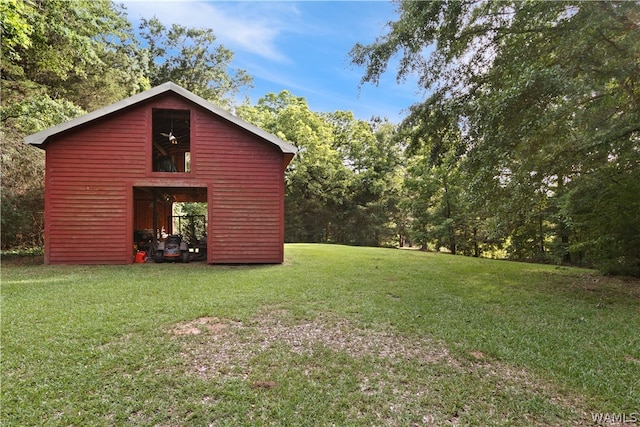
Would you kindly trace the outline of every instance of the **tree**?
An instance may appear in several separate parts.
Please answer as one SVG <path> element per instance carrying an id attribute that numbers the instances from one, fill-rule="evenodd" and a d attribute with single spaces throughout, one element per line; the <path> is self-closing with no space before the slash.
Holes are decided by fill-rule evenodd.
<path id="1" fill-rule="evenodd" d="M 578 256 L 578 260 L 587 264 L 596 264 L 606 273 L 640 276 L 640 199 L 639 195 L 640 165 L 636 156 L 632 164 L 620 159 L 612 160 L 599 170 L 577 177 L 572 183 L 561 203 L 561 211 L 568 220 L 571 230 L 575 235 L 575 242 L 572 246 L 572 251 Z"/>
<path id="2" fill-rule="evenodd" d="M 333 147 L 342 155 L 342 163 L 348 168 L 348 196 L 343 206 L 344 212 L 340 222 L 341 235 L 336 237 L 336 242 L 371 246 L 392 245 L 397 243 L 402 222 L 399 207 L 402 177 L 401 150 L 395 126 L 386 120 L 374 118 L 369 122 L 355 119 L 351 112 L 337 111 L 321 115 L 333 126 Z"/>
<path id="3" fill-rule="evenodd" d="M 340 213 L 347 195 L 347 179 L 348 171 L 343 164 L 340 154 L 332 147 L 333 137 L 331 126 L 317 114 L 310 111 L 304 98 L 296 97 L 286 90 L 276 94 L 269 94 L 259 100 L 255 107 L 244 106 L 238 109 L 238 114 L 242 117 L 285 140 L 289 141 L 296 145 L 300 150 L 291 163 L 286 175 L 286 187 L 285 208 L 287 220 L 285 227 L 285 241 L 321 242 L 331 241 L 340 220 Z"/>
<path id="4" fill-rule="evenodd" d="M 256 106 L 243 106 L 238 109 L 238 114 L 245 119 L 276 135 L 297 145 L 300 150 L 291 163 L 286 174 L 287 181 L 285 203 L 286 216 L 285 237 L 286 241 L 327 242 L 361 245 L 389 245 L 395 242 L 403 222 L 399 210 L 401 183 L 400 151 L 395 133 L 395 126 L 384 120 L 374 119 L 371 123 L 354 119 L 352 112 L 317 113 L 310 111 L 304 98 L 294 96 L 289 91 L 283 91 L 278 94 L 271 93 L 260 99 Z"/>
<path id="5" fill-rule="evenodd" d="M 206 99 L 227 107 L 236 102 L 235 98 L 241 90 L 250 86 L 252 79 L 243 69 L 230 70 L 230 66 L 234 53 L 221 45 L 215 46 L 216 37 L 212 29 L 189 28 L 175 23 L 169 28 L 165 27 L 156 17 L 149 20 L 143 19 L 139 27 L 141 38 L 145 40 L 148 46 L 145 50 L 151 85 L 156 86 L 168 81 L 172 81 L 190 91 Z"/>
<path id="6" fill-rule="evenodd" d="M 581 196 L 593 186 L 594 178 L 616 176 L 616 185 L 605 183 L 605 194 L 618 205 L 636 206 L 631 194 L 640 194 L 640 182 L 632 179 L 640 163 L 640 81 L 640 5 L 636 2 L 496 2 L 492 1 L 426 2 L 401 1 L 399 5 L 399 19 L 388 26 L 388 32 L 369 46 L 357 44 L 351 52 L 354 63 L 365 66 L 363 81 L 376 83 L 394 55 L 400 54 L 398 79 L 414 73 L 429 95 L 424 104 L 415 105 L 406 122 L 415 121 L 424 111 L 421 105 L 436 105 L 445 99 L 462 134 L 464 151 L 463 164 L 467 174 L 465 190 L 475 205 L 490 204 L 491 208 L 485 221 L 512 243 L 512 256 L 529 258 L 538 249 L 545 258 L 560 262 L 590 262 L 603 268 L 610 259 L 619 260 L 618 271 L 637 271 L 640 261 L 640 249 L 636 239 L 622 239 L 611 231 L 621 228 L 634 229 L 635 217 L 621 216 L 605 209 L 598 218 L 585 216 L 584 211 L 598 208 L 603 201 Z M 424 140 L 435 135 L 439 130 L 422 127 L 415 130 Z"/>
<path id="7" fill-rule="evenodd" d="M 408 173 L 405 184 L 412 202 L 412 217 L 411 232 L 415 240 L 425 248 L 432 246 L 436 249 L 444 248 L 453 254 L 466 254 L 480 256 L 479 225 L 476 217 L 472 215 L 471 202 L 465 189 L 465 149 L 461 131 L 457 121 L 456 106 L 448 99 L 441 97 L 434 97 L 424 104 L 413 107 L 411 116 L 401 126 L 402 132 L 408 135 L 409 144 L 408 151 L 410 158 L 407 169 Z"/>
<path id="8" fill-rule="evenodd" d="M 78 1 L 71 3 L 59 0 L 26 2 L 7 0 L 0 3 L 0 19 L 2 34 L 1 62 L 2 94 L 0 104 L 2 163 L 2 247 L 39 245 L 42 241 L 44 159 L 42 151 L 23 145 L 24 136 L 78 116 L 88 109 L 94 109 L 136 92 L 146 86 L 135 52 L 131 27 L 119 8 L 108 1 Z"/>
<path id="9" fill-rule="evenodd" d="M 240 88 L 251 81 L 243 70 L 230 75 L 228 68 L 233 53 L 221 47 L 212 47 L 215 39 L 212 31 L 174 26 L 168 30 L 156 20 L 143 22 L 143 35 L 149 44 L 149 49 L 141 48 L 123 8 L 107 0 L 79 0 L 72 2 L 61 0 L 33 0 L 27 1 L 7 0 L 0 2 L 0 27 L 2 31 L 1 67 L 2 87 L 0 110 L 3 131 L 0 140 L 2 147 L 2 246 L 39 245 L 42 241 L 44 158 L 42 151 L 24 145 L 23 137 L 112 103 L 149 88 L 151 83 L 156 84 L 171 79 L 204 97 L 225 105 L 232 103 Z"/>
<path id="10" fill-rule="evenodd" d="M 61 0 L 42 1 L 38 0 L 27 2 L 2 2 L 0 9 L 3 24 L 2 63 L 3 95 L 4 105 L 44 95 L 56 100 L 65 99 L 88 111 L 147 88 L 147 84 L 138 60 L 132 28 L 121 8 L 106 0 L 81 0 L 71 3 Z"/>

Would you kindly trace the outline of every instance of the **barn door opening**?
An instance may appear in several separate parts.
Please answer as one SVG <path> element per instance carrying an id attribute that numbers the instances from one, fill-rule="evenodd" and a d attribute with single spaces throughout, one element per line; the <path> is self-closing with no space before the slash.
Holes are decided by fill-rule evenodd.
<path id="1" fill-rule="evenodd" d="M 206 260 L 207 246 L 208 216 L 208 204 L 204 202 L 177 202 L 173 204 L 172 227 L 172 233 L 179 235 L 188 242 L 192 260 Z"/>
<path id="2" fill-rule="evenodd" d="M 191 261 L 206 260 L 207 248 L 207 187 L 134 187 L 133 195 L 134 199 L 133 238 L 135 252 L 144 251 L 148 261 Z M 182 251 L 168 254 L 164 244 L 170 241 L 173 246 L 177 240 Z M 163 250 L 164 259 L 157 255 L 158 249 Z M 183 253 L 187 250 L 188 254 Z"/>

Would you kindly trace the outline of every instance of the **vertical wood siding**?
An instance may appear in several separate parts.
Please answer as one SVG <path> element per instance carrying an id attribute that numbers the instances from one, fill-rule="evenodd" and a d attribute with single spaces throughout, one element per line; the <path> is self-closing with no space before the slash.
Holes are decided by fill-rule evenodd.
<path id="1" fill-rule="evenodd" d="M 151 108 L 191 108 L 191 134 L 192 173 L 179 175 L 182 183 L 197 183 L 207 185 L 209 206 L 208 263 L 279 263 L 283 261 L 284 170 L 282 152 L 271 144 L 174 94 L 151 100 L 56 137 L 46 144 L 45 261 L 52 264 L 116 264 L 131 263 L 133 259 L 134 202 L 133 187 L 137 185 L 151 186 L 166 185 L 168 175 L 153 173 L 151 169 Z"/>

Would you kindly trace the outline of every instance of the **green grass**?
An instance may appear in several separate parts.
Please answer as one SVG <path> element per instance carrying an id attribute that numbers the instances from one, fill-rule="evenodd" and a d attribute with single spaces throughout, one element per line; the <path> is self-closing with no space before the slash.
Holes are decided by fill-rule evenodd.
<path id="1" fill-rule="evenodd" d="M 419 425 L 565 425 L 569 423 L 592 425 L 591 413 L 640 414 L 640 283 L 629 279 L 601 277 L 591 271 L 399 250 L 299 244 L 287 245 L 284 265 L 262 266 L 210 266 L 202 264 L 152 264 L 120 266 L 48 266 L 3 260 L 1 298 L 2 390 L 1 422 L 5 425 Z"/>

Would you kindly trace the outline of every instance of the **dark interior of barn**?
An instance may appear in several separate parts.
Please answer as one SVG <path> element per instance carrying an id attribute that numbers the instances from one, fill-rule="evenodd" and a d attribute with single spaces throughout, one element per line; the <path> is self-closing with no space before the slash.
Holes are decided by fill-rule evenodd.
<path id="1" fill-rule="evenodd" d="M 176 203 L 207 203 L 207 189 L 198 187 L 134 187 L 134 238 L 135 251 L 144 251 L 147 259 L 152 260 L 157 260 L 161 259 L 155 256 L 160 243 L 166 241 L 171 236 L 178 235 L 188 245 L 189 261 L 206 260 L 207 246 L 207 219 L 206 214 L 176 214 L 174 207 Z"/>
<path id="2" fill-rule="evenodd" d="M 190 155 L 191 151 L 191 123 L 189 110 L 163 109 L 152 109 L 153 172 L 180 172 L 189 173 L 191 170 Z"/>

